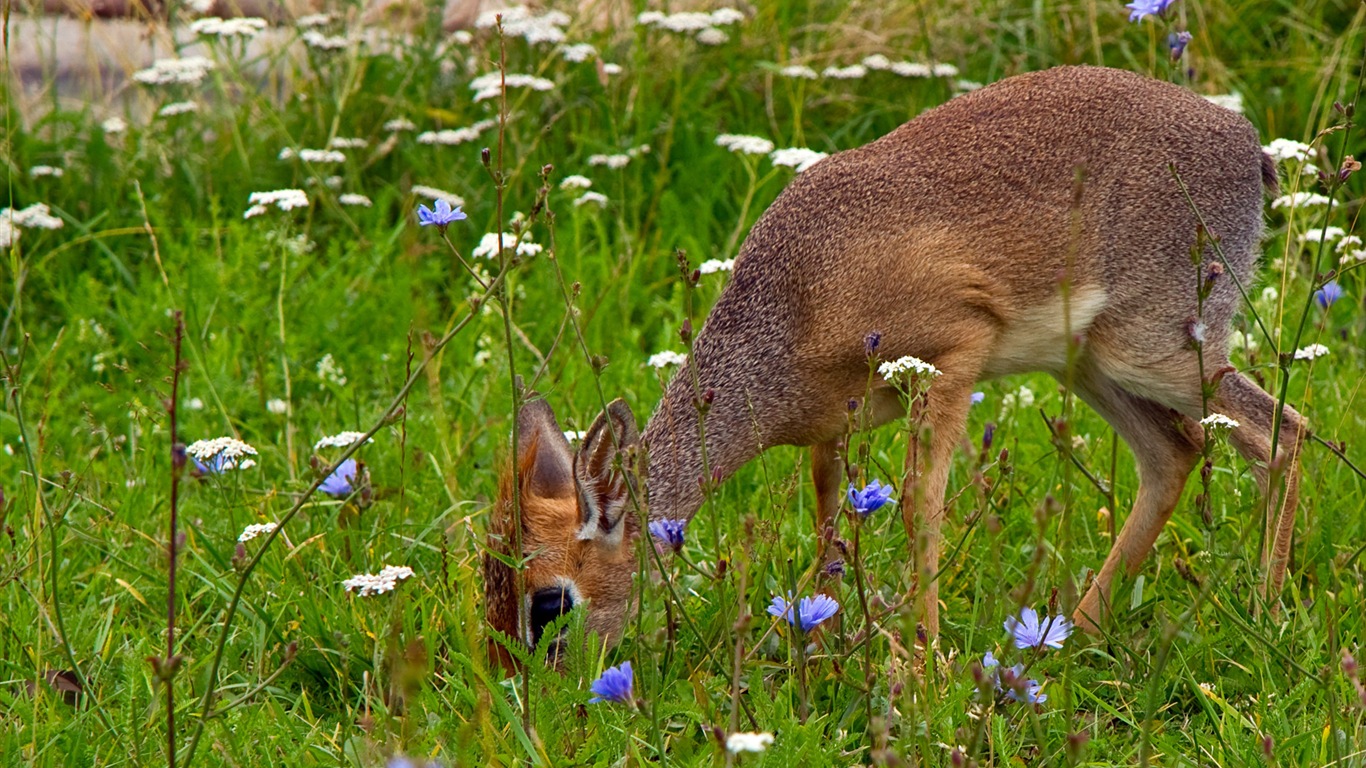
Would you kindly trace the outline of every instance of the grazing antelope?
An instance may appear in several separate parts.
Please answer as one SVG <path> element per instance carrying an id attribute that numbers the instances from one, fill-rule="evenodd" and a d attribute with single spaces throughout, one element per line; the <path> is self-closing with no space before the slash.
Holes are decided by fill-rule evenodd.
<path id="1" fill-rule="evenodd" d="M 963 439 L 973 385 L 981 379 L 1038 370 L 1064 380 L 1131 446 L 1141 478 L 1133 511 L 1073 616 L 1077 624 L 1095 631 L 1117 570 L 1135 573 L 1171 514 L 1202 449 L 1203 384 L 1192 333 L 1203 330 L 1203 362 L 1213 393 L 1207 408 L 1238 421 L 1230 442 L 1252 463 L 1265 491 L 1279 497 L 1269 516 L 1265 590 L 1274 598 L 1285 576 L 1297 497 L 1297 457 L 1305 423 L 1293 409 L 1284 409 L 1279 456 L 1271 461 L 1274 399 L 1228 365 L 1230 323 L 1240 297 L 1234 281 L 1250 282 L 1263 225 L 1263 193 L 1276 185 L 1275 170 L 1246 119 L 1174 85 L 1110 68 L 1062 67 L 1007 79 L 931 110 L 866 146 L 832 155 L 798 176 L 754 225 L 691 353 L 700 388 L 713 394 L 704 425 L 707 467 L 723 479 L 773 444 L 811 445 L 820 532 L 838 511 L 843 483 L 837 451 L 851 399 L 860 400 L 878 425 L 904 416 L 907 403 L 892 386 L 878 378 L 869 393 L 865 338 L 880 331 L 880 358 L 919 357 L 942 371 L 925 394 L 923 461 L 901 487 L 902 515 L 924 575 L 937 573 L 946 485 L 953 449 Z M 486 558 L 487 616 L 493 627 L 535 643 L 548 622 L 572 606 L 587 602 L 588 628 L 615 643 L 627 616 L 638 516 L 628 513 L 632 489 L 613 453 L 640 444 L 646 455 L 645 496 L 649 519 L 690 519 L 703 503 L 703 469 L 693 377 L 686 371 L 674 377 L 639 442 L 630 409 L 617 400 L 598 419 L 575 454 L 544 402 L 530 402 L 520 414 L 520 489 L 505 481 L 494 527 L 496 547 L 511 543 L 510 495 L 521 494 L 526 601 L 514 594 L 511 568 Z M 1191 254 L 1200 220 L 1220 245 L 1231 275 L 1218 275 L 1200 313 Z M 919 585 L 923 625 L 932 639 L 938 631 L 937 586 L 929 577 Z M 1220 261 L 1207 242 L 1202 270 L 1218 274 Z M 1190 191 L 1187 201 L 1171 168 Z"/>

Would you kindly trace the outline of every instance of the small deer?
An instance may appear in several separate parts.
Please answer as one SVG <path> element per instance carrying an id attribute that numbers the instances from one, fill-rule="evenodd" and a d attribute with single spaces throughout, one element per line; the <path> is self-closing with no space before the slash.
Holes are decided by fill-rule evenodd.
<path id="1" fill-rule="evenodd" d="M 1293 408 L 1281 411 L 1277 456 L 1272 456 L 1277 401 L 1228 364 L 1230 326 L 1242 286 L 1251 280 L 1263 223 L 1263 195 L 1276 187 L 1275 169 L 1247 120 L 1180 87 L 1122 71 L 1092 67 L 1061 67 L 1006 79 L 935 108 L 868 145 L 831 156 L 799 174 L 751 229 L 730 279 L 694 342 L 688 369 L 675 376 L 639 440 L 630 408 L 618 400 L 607 407 L 574 453 L 545 402 L 529 402 L 522 411 L 517 455 L 522 487 L 505 482 L 493 525 L 494 547 L 511 552 L 511 497 L 519 494 L 525 599 L 516 594 L 512 570 L 496 558 L 486 558 L 487 617 L 492 627 L 533 644 L 561 612 L 586 603 L 588 629 L 615 643 L 627 617 L 639 516 L 629 512 L 637 490 L 625 471 L 635 450 L 645 452 L 644 497 L 649 519 L 690 520 L 704 502 L 703 471 L 723 480 L 772 444 L 811 446 L 819 534 L 834 520 L 842 498 L 843 472 L 838 450 L 854 399 L 876 425 L 904 417 L 908 403 L 895 387 L 876 376 L 871 391 L 865 339 L 878 331 L 880 358 L 918 357 L 942 370 L 924 395 L 918 461 L 900 487 L 902 517 L 917 558 L 919 611 L 927 637 L 935 638 L 940 624 L 937 584 L 945 494 L 953 449 L 963 440 L 972 391 L 979 380 L 1032 371 L 1050 372 L 1105 419 L 1132 449 L 1140 480 L 1133 511 L 1073 615 L 1076 624 L 1096 632 L 1118 570 L 1134 575 L 1172 513 L 1203 448 L 1201 417 L 1217 411 L 1237 421 L 1230 438 L 1270 496 L 1263 594 L 1274 599 L 1285 577 L 1297 501 L 1298 453 L 1307 428 Z M 1197 269 L 1216 277 L 1201 309 L 1197 297 Z M 706 392 L 705 456 L 699 438 L 698 392 Z M 1200 267 L 1191 262 L 1197 241 L 1205 245 Z"/>

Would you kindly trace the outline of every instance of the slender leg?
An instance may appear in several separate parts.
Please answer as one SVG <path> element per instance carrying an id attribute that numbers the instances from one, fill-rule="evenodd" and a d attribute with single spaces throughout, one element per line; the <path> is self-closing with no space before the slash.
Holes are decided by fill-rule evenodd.
<path id="1" fill-rule="evenodd" d="M 824 592 L 830 579 L 825 567 L 844 557 L 835 542 L 838 538 L 838 514 L 840 506 L 843 475 L 843 467 L 839 452 L 841 441 L 837 439 L 814 444 L 811 448 L 812 471 L 816 495 L 816 508 L 815 529 L 822 568 L 817 580 Z"/>
<path id="2" fill-rule="evenodd" d="M 1131 394 L 1094 371 L 1089 371 L 1073 386 L 1076 393 L 1104 418 L 1129 445 L 1136 459 L 1139 477 L 1139 486 L 1135 503 L 1099 573 L 1073 614 L 1073 623 L 1089 632 L 1097 633 L 1101 621 L 1108 612 L 1110 591 L 1116 573 L 1122 565 L 1130 577 L 1136 574 L 1174 510 L 1188 477 L 1198 460 L 1203 442 L 1203 434 L 1198 423 L 1156 402 Z"/>
<path id="3" fill-rule="evenodd" d="M 1272 423 L 1276 406 L 1276 400 L 1241 374 L 1231 373 L 1223 377 L 1212 405 L 1214 410 L 1238 421 L 1240 426 L 1230 434 L 1231 443 L 1254 467 L 1254 472 L 1266 498 L 1266 547 L 1261 555 L 1264 573 L 1263 598 L 1273 604 L 1282 589 L 1288 565 L 1298 497 L 1299 472 L 1298 468 L 1299 450 L 1307 432 L 1303 417 L 1287 406 L 1284 411 L 1277 442 L 1277 455 L 1274 462 L 1271 457 Z"/>

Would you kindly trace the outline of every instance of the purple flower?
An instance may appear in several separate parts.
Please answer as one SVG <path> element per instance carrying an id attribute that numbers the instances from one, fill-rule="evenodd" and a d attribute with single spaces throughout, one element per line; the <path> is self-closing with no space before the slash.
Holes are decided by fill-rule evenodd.
<path id="1" fill-rule="evenodd" d="M 971 393 L 970 398 L 970 403 L 974 405 L 984 402 L 985 398 L 985 393 L 980 391 Z"/>
<path id="2" fill-rule="evenodd" d="M 1033 704 L 1041 704 L 1047 700 L 1047 694 L 1040 694 L 1041 684 L 1036 680 L 1023 680 L 1025 672 L 1023 664 L 1017 664 L 1004 671 L 999 670 L 999 662 L 989 650 L 983 657 L 982 667 L 992 680 L 997 691 L 1004 692 L 1007 698 L 1019 702 Z"/>
<path id="3" fill-rule="evenodd" d="M 1314 293 L 1314 299 L 1322 309 L 1327 310 L 1329 307 L 1343 296 L 1343 290 L 1336 280 L 1331 280 Z"/>
<path id="4" fill-rule="evenodd" d="M 796 616 L 793 615 L 794 602 L 776 595 L 767 610 L 770 615 L 784 619 L 791 625 L 799 625 L 802 631 L 808 632 L 837 613 L 839 609 L 839 603 L 827 595 L 820 595 L 803 598 L 795 604 Z"/>
<path id="5" fill-rule="evenodd" d="M 336 497 L 342 497 L 350 495 L 353 490 L 352 482 L 356 479 L 357 471 L 357 463 L 354 459 L 348 458 L 339 465 L 337 469 L 320 484 L 319 489 L 324 493 Z"/>
<path id="6" fill-rule="evenodd" d="M 633 673 L 630 661 L 625 661 L 621 665 L 606 669 L 601 676 L 590 684 L 590 691 L 596 695 L 590 699 L 589 703 L 609 702 L 622 703 L 630 703 L 632 699 L 633 687 Z"/>
<path id="7" fill-rule="evenodd" d="M 651 535 L 656 539 L 672 548 L 676 553 L 683 547 L 686 521 L 675 519 L 660 519 L 648 523 L 648 529 Z"/>
<path id="8" fill-rule="evenodd" d="M 862 517 L 866 517 L 872 512 L 889 503 L 893 489 L 889 486 L 884 486 L 876 479 L 869 483 L 861 490 L 857 490 L 851 482 L 848 491 L 848 498 L 855 511 Z"/>
<path id="9" fill-rule="evenodd" d="M 1136 22 L 1149 15 L 1161 16 L 1176 0 L 1134 0 L 1125 6 L 1131 11 L 1129 21 Z"/>
<path id="10" fill-rule="evenodd" d="M 1013 637 L 1016 647 L 1020 649 L 1038 648 L 1045 646 L 1060 649 L 1074 627 L 1063 616 L 1051 617 L 1045 615 L 1042 623 L 1034 608 L 1024 607 L 1018 618 L 1013 616 L 1005 620 L 1004 627 Z"/>
<path id="11" fill-rule="evenodd" d="M 424 205 L 419 205 L 418 214 L 420 226 L 434 225 L 443 230 L 450 224 L 456 221 L 467 219 L 466 214 L 462 212 L 458 206 L 453 209 L 447 200 L 439 199 L 434 202 L 435 212 Z"/>
<path id="12" fill-rule="evenodd" d="M 1174 61 L 1182 57 L 1185 49 L 1194 36 L 1188 31 L 1183 31 L 1179 32 L 1173 32 L 1169 34 L 1167 42 L 1171 57 Z"/>

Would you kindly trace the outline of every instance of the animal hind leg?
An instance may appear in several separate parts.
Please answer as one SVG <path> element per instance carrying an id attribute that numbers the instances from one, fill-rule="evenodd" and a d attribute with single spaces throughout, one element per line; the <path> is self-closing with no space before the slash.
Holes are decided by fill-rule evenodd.
<path id="1" fill-rule="evenodd" d="M 816 512 L 815 529 L 821 568 L 817 580 L 824 592 L 833 588 L 832 565 L 841 560 L 843 556 L 838 546 L 838 518 L 843 480 L 843 464 L 839 452 L 842 440 L 834 439 L 815 444 L 811 448 L 812 471 L 816 498 Z"/>
<path id="2" fill-rule="evenodd" d="M 1139 476 L 1139 486 L 1134 505 L 1100 571 L 1073 614 L 1074 624 L 1094 634 L 1109 611 L 1110 590 L 1117 571 L 1123 566 L 1128 576 L 1136 574 L 1174 510 L 1190 473 L 1197 462 L 1203 445 L 1203 432 L 1195 421 L 1152 400 L 1131 393 L 1092 369 L 1074 383 L 1074 391 L 1106 420 L 1127 443 L 1135 457 Z"/>

